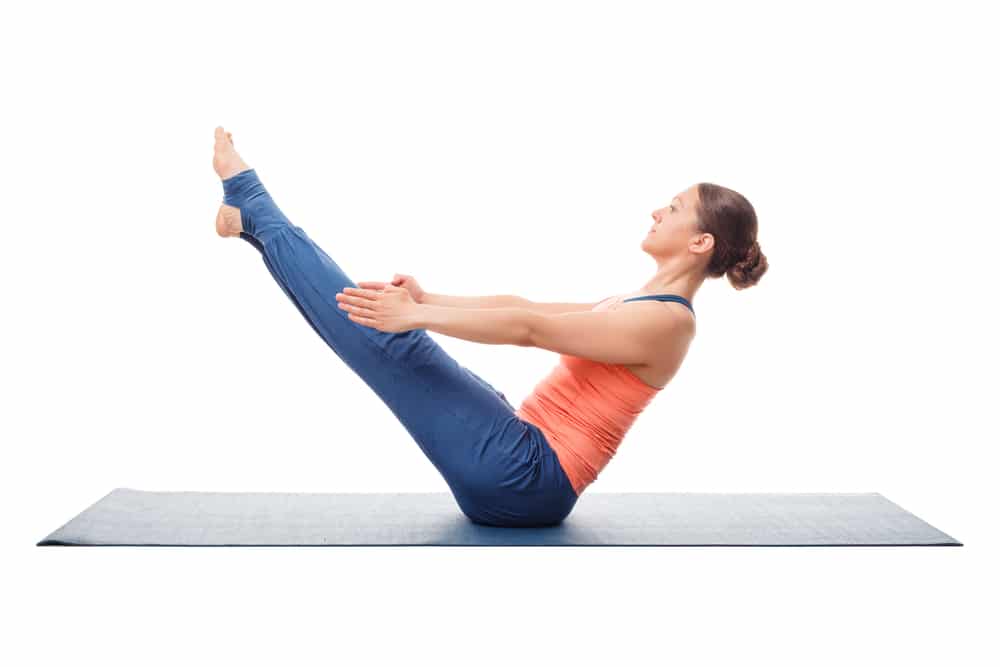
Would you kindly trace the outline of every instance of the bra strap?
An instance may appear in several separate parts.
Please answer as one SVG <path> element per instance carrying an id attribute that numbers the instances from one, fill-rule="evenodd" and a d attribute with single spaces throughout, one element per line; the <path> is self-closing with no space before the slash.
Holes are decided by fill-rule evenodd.
<path id="1" fill-rule="evenodd" d="M 659 295 L 646 295 L 624 299 L 624 302 L 639 300 L 652 300 L 674 302 L 681 303 L 690 309 L 693 315 L 694 313 L 694 309 L 690 302 L 682 296 L 670 294 L 661 294 Z"/>

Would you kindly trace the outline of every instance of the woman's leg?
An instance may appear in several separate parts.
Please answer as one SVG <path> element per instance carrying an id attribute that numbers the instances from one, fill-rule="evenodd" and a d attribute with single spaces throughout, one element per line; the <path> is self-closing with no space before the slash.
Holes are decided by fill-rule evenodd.
<path id="1" fill-rule="evenodd" d="M 446 480 L 464 512 L 475 519 L 487 513 L 482 503 L 501 504 L 503 492 L 519 494 L 528 512 L 533 493 L 541 495 L 545 489 L 532 489 L 542 451 L 537 432 L 518 418 L 504 396 L 459 363 L 421 329 L 398 333 L 383 332 L 351 321 L 334 297 L 346 286 L 357 287 L 336 262 L 280 211 L 252 168 L 223 180 L 225 204 L 238 208 L 242 231 L 239 236 L 256 248 L 274 279 L 314 330 L 341 359 L 383 400 Z M 348 416 L 351 408 L 344 404 L 343 415 Z"/>

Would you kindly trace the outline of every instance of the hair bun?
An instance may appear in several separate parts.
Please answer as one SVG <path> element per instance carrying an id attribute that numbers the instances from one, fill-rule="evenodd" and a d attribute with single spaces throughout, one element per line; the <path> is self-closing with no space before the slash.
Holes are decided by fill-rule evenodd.
<path id="1" fill-rule="evenodd" d="M 766 272 L 768 266 L 766 257 L 761 251 L 759 243 L 755 240 L 746 251 L 744 258 L 733 265 L 728 272 L 728 276 L 731 283 L 736 289 L 743 289 L 757 283 L 762 275 Z"/>

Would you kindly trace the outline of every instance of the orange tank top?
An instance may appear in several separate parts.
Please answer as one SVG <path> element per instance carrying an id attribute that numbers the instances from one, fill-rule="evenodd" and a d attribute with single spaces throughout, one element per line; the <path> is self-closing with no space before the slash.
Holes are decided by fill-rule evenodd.
<path id="1" fill-rule="evenodd" d="M 624 366 L 604 363 L 568 355 L 560 355 L 558 365 L 540 381 L 515 412 L 518 417 L 535 425 L 544 433 L 578 496 L 594 480 L 615 454 L 620 443 L 637 417 L 661 389 L 647 384 Z M 591 310 L 601 311 L 627 297 L 614 296 L 600 302 Z"/>

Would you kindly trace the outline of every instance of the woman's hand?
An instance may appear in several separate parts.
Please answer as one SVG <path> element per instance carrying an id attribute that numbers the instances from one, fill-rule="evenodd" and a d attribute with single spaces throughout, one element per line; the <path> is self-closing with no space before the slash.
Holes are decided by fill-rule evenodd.
<path id="1" fill-rule="evenodd" d="M 339 307 L 348 312 L 348 317 L 353 321 L 385 332 L 398 333 L 418 328 L 417 318 L 419 306 L 406 288 L 385 284 L 382 290 L 346 287 L 336 295 Z"/>
<path id="2" fill-rule="evenodd" d="M 425 292 L 414 277 L 410 275 L 396 273 L 390 283 L 378 281 L 362 281 L 357 283 L 359 287 L 370 289 L 381 290 L 388 284 L 402 287 L 408 291 L 415 302 L 419 304 L 423 302 Z"/>

